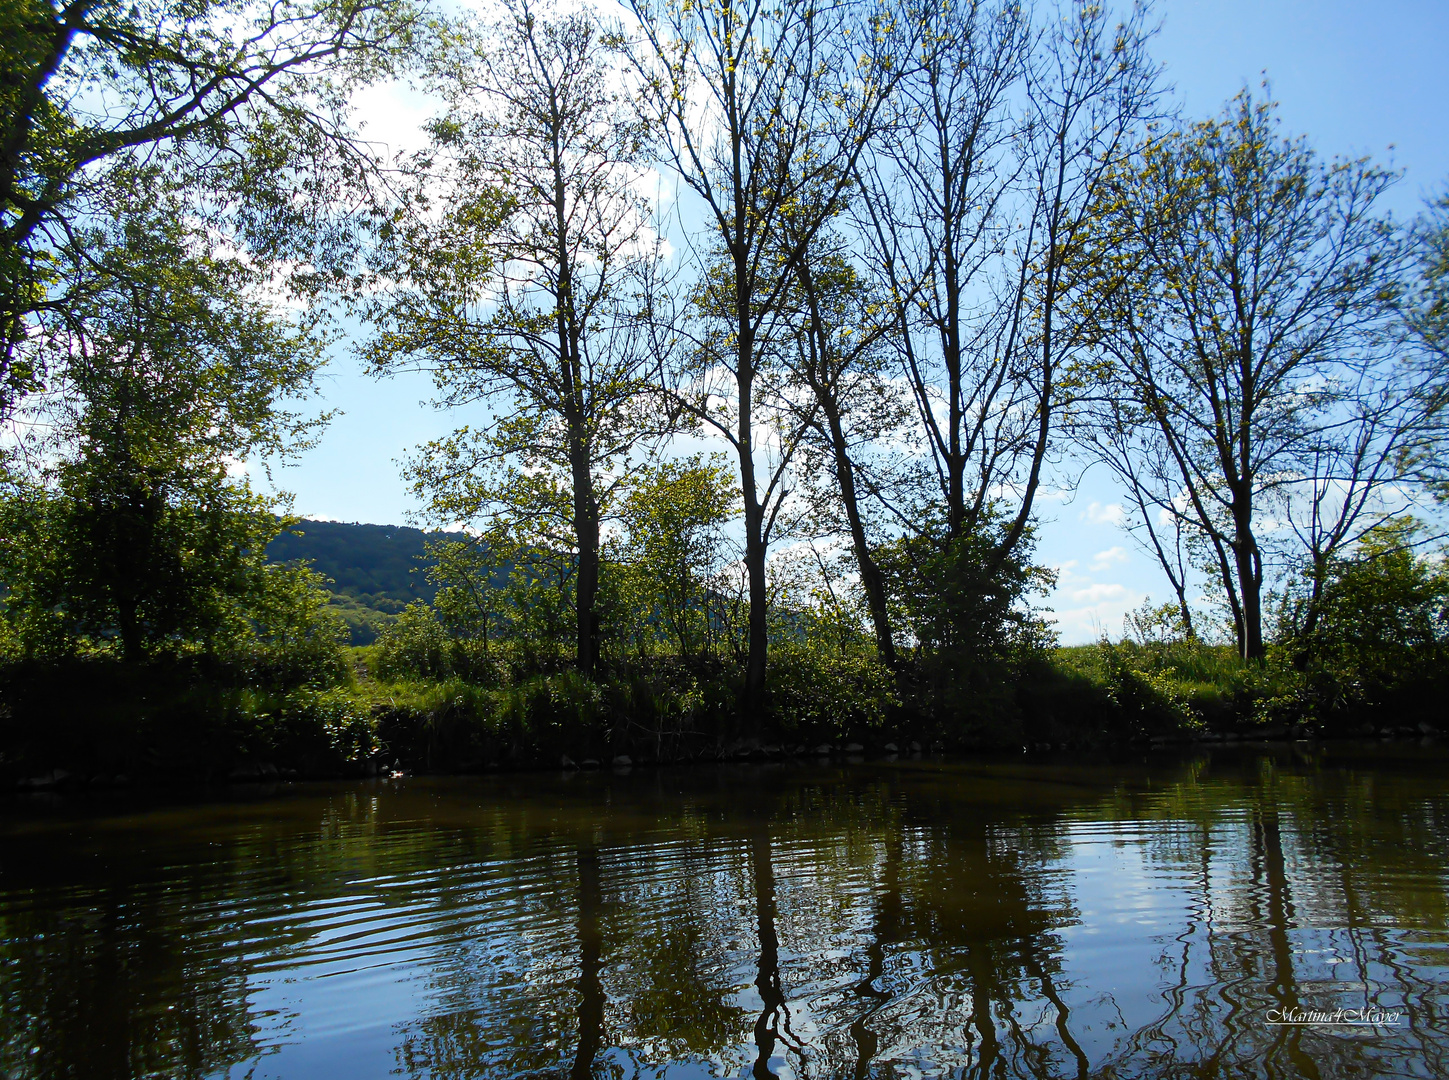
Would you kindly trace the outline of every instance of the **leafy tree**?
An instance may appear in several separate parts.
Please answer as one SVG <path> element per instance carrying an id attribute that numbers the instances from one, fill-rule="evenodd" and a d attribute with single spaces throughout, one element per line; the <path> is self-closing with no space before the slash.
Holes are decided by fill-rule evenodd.
<path id="1" fill-rule="evenodd" d="M 717 461 L 706 462 L 700 455 L 677 461 L 666 461 L 637 476 L 621 507 L 620 518 L 627 535 L 619 553 L 635 586 L 636 605 L 646 622 L 658 621 L 674 642 L 681 656 L 693 657 L 709 649 L 713 629 L 710 614 L 711 568 L 717 563 L 723 543 L 722 526 L 735 513 L 737 498 L 727 470 Z"/>
<path id="2" fill-rule="evenodd" d="M 252 590 L 238 598 L 256 642 L 243 641 L 257 660 L 285 669 L 297 683 L 331 683 L 343 677 L 348 667 L 342 648 L 348 638 L 345 624 L 330 602 L 326 579 L 306 564 L 267 562 L 252 577 Z M 255 548 L 247 547 L 244 556 L 256 567 L 261 561 Z"/>
<path id="3" fill-rule="evenodd" d="M 427 571 L 429 579 L 438 586 L 434 604 L 439 620 L 456 639 L 478 641 L 485 656 L 489 652 L 490 632 L 500 615 L 500 571 L 494 555 L 475 540 L 446 539 L 430 542 L 426 550 L 435 563 Z"/>
<path id="4" fill-rule="evenodd" d="M 1019 692 L 1023 681 L 1030 681 L 1031 661 L 1040 661 L 1054 636 L 1032 605 L 1033 594 L 1047 591 L 1054 582 L 1053 574 L 1032 563 L 1030 538 L 1009 548 L 1009 556 L 1000 558 L 1002 535 L 1009 521 L 991 522 L 985 531 L 950 539 L 945 522 L 912 534 L 904 534 L 878 548 L 878 559 L 894 605 L 893 617 L 904 639 L 914 643 L 900 687 L 923 717 L 933 718 L 956 735 L 964 731 L 993 740 L 1020 740 Z"/>
<path id="5" fill-rule="evenodd" d="M 1265 566 L 1279 543 L 1287 558 L 1307 563 L 1320 586 L 1333 555 L 1400 509 L 1403 455 L 1423 421 L 1422 398 L 1393 361 L 1391 325 L 1404 257 L 1395 226 L 1376 214 L 1377 200 L 1396 177 L 1364 160 L 1321 163 L 1306 142 L 1280 137 L 1272 107 L 1243 93 L 1218 117 L 1154 137 L 1114 177 L 1110 198 L 1101 203 L 1102 245 L 1085 255 L 1104 301 L 1093 311 L 1105 360 L 1097 397 L 1082 409 L 1089 451 L 1124 478 L 1145 511 L 1177 521 L 1206 551 L 1208 572 L 1227 598 L 1240 656 L 1262 659 Z M 1263 517 L 1270 512 L 1287 527 L 1264 531 Z"/>
<path id="6" fill-rule="evenodd" d="M 944 526 L 935 534 L 904 536 L 878 549 L 881 566 L 897 609 L 896 619 L 924 655 L 947 665 L 986 669 L 1045 645 L 1051 635 L 1029 606 L 1030 594 L 1046 590 L 1054 581 L 1051 573 L 1031 563 L 1029 548 L 1017 548 L 1013 558 L 1002 563 L 990 557 L 1008 523 L 996 521 L 984 535 L 968 535 L 952 541 L 944 537 Z"/>
<path id="7" fill-rule="evenodd" d="M 455 408 L 483 401 L 499 411 L 491 423 L 462 428 L 424 448 L 411 473 L 434 518 L 444 523 L 501 515 L 510 520 L 505 530 L 522 550 L 569 551 L 577 565 L 571 576 L 578 667 L 592 673 L 598 651 L 599 522 L 620 476 L 619 464 L 657 424 L 645 393 L 652 359 L 635 330 L 656 259 L 645 205 L 631 189 L 638 157 L 638 132 L 624 111 L 599 25 L 588 15 L 542 16 L 521 2 L 497 26 L 454 25 L 428 75 L 449 102 L 448 112 L 431 124 L 432 147 L 410 166 L 417 187 L 384 228 L 376 266 L 379 291 L 365 309 L 379 330 L 364 352 L 376 372 L 413 366 L 434 372 L 443 406 Z"/>
<path id="8" fill-rule="evenodd" d="M 705 5 L 686 0 L 634 0 L 640 38 L 631 52 L 640 79 L 639 106 L 656 154 L 695 199 L 705 222 L 695 252 L 699 269 L 694 344 L 675 391 L 676 402 L 732 445 L 739 462 L 749 602 L 748 651 L 743 704 L 747 723 L 757 723 L 763 704 L 768 643 L 766 563 L 771 532 L 784 499 L 791 441 L 760 380 L 769 365 L 772 328 L 813 235 L 840 210 L 854 170 L 877 124 L 899 69 L 879 47 L 886 42 L 870 6 L 852 3 L 820 7 L 806 1 L 726 0 Z M 768 430 L 786 434 L 783 451 L 771 462 L 760 447 Z"/>
<path id="9" fill-rule="evenodd" d="M 116 191 L 135 186 L 138 171 L 161 171 L 186 182 L 196 196 L 188 212 L 229 219 L 260 250 L 297 257 L 317 235 L 318 212 L 369 159 L 345 124 L 347 90 L 389 64 L 407 37 L 416 14 L 401 0 L 284 0 L 274 3 L 164 0 L 134 5 L 106 0 L 12 0 L 0 13 L 0 283 L 0 419 L 6 418 L 21 396 L 45 384 L 40 354 L 26 348 L 36 318 L 45 324 L 68 313 L 76 278 L 91 268 L 82 234 L 87 221 Z"/>
<path id="10" fill-rule="evenodd" d="M 287 522 L 275 516 L 273 503 L 217 476 L 176 485 L 153 472 L 124 472 L 112 462 L 69 462 L 58 491 L 11 492 L 0 507 L 8 538 L 0 548 L 1 615 L 22 654 L 50 661 L 80 652 L 115 649 L 130 664 L 163 654 L 201 653 L 249 658 L 303 681 L 330 681 L 342 674 L 341 646 L 345 632 L 319 576 L 305 566 L 266 563 L 264 547 Z"/>
<path id="11" fill-rule="evenodd" d="M 1409 452 L 1408 470 L 1415 476 L 1430 483 L 1441 502 L 1449 495 L 1449 479 L 1443 467 L 1443 453 L 1449 433 L 1449 194 L 1434 199 L 1416 224 L 1413 235 L 1415 259 L 1418 273 L 1404 309 L 1409 340 L 1421 348 L 1426 360 L 1424 367 L 1423 404 L 1428 421 L 1421 442 Z"/>
<path id="12" fill-rule="evenodd" d="M 73 298 L 64 332 L 27 345 L 65 357 L 50 395 L 28 401 L 25 450 L 36 464 L 26 478 L 12 478 L 6 512 L 25 523 L 5 547 L 6 607 L 35 643 L 47 648 L 59 642 L 117 642 L 125 659 L 134 662 L 159 650 L 220 649 L 248 636 L 269 588 L 295 589 L 296 582 L 264 569 L 266 544 L 281 527 L 272 500 L 260 498 L 229 470 L 244 459 L 280 455 L 304 445 L 314 422 L 280 404 L 309 394 L 321 344 L 308 327 L 290 321 L 251 294 L 257 271 L 244 259 L 215 250 L 205 233 L 186 224 L 182 208 L 164 198 L 145 206 L 147 191 L 114 207 L 112 219 L 93 223 L 85 234 L 95 272 L 87 291 Z M 297 605 L 276 601 L 278 615 Z"/>
<path id="13" fill-rule="evenodd" d="M 1432 200 L 1427 211 L 1416 225 L 1415 236 L 1420 285 L 1417 303 L 1409 308 L 1410 324 L 1420 340 L 1434 352 L 1440 363 L 1449 363 L 1449 194 Z M 1445 381 L 1441 374 L 1440 383 Z"/>
<path id="14" fill-rule="evenodd" d="M 1335 557 L 1316 598 L 1303 585 L 1288 592 L 1279 632 L 1300 666 L 1307 669 L 1329 704 L 1379 705 L 1402 688 L 1421 692 L 1442 679 L 1449 656 L 1449 575 L 1442 556 L 1422 553 L 1422 525 L 1409 518 L 1400 518 L 1369 530 L 1351 551 Z M 1314 618 L 1307 619 L 1311 599 Z M 1422 698 L 1413 705 L 1428 706 Z"/>

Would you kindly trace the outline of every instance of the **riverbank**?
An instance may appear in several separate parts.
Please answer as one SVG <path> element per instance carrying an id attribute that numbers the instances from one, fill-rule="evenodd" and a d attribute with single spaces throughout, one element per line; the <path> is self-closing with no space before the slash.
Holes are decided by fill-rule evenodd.
<path id="1" fill-rule="evenodd" d="M 612 771 L 722 764 L 750 764 L 815 762 L 837 764 L 908 761 L 978 759 L 998 762 L 1005 756 L 999 748 L 966 750 L 911 741 L 902 745 L 891 742 L 869 746 L 857 743 L 784 746 L 753 739 L 738 739 L 709 753 L 660 759 L 619 754 L 603 760 L 592 758 L 575 759 L 564 753 L 556 763 L 535 760 L 492 762 L 461 768 L 417 768 L 385 755 L 348 761 L 336 769 L 304 770 L 268 761 L 246 761 L 223 773 L 184 774 L 143 771 L 136 775 L 75 772 L 60 767 L 31 776 L 10 777 L 0 789 L 19 794 L 164 787 L 220 787 L 241 784 L 274 786 L 298 782 L 538 773 Z M 1235 733 L 1207 733 L 1174 739 L 1161 737 L 1085 746 L 1042 743 L 1024 745 L 1019 753 L 1024 760 L 1049 761 L 1064 754 L 1099 756 L 1108 760 L 1126 753 L 1145 751 L 1181 751 L 1192 748 L 1262 750 L 1295 745 L 1328 748 L 1366 745 L 1440 747 L 1447 745 L 1442 730 L 1426 723 L 1363 731 L 1360 735 L 1331 738 L 1308 737 L 1284 728 L 1242 735 Z"/>
<path id="2" fill-rule="evenodd" d="M 375 649 L 352 649 L 345 669 L 315 680 L 210 661 L 174 659 L 140 666 L 95 660 L 8 669 L 0 721 L 0 787 L 25 791 L 141 784 L 204 784 L 417 773 L 443 774 L 645 766 L 681 762 L 887 756 L 917 753 L 1040 753 L 1196 743 L 1246 743 L 1329 738 L 1417 739 L 1439 735 L 1433 693 L 1443 675 L 1354 699 L 1325 696 L 1321 684 L 1286 665 L 1243 665 L 1224 650 L 1203 646 L 1184 649 L 1099 645 L 1059 649 L 1010 670 L 974 674 L 976 689 L 906 668 L 896 679 L 868 659 L 782 649 L 772 670 L 769 710 L 752 725 L 738 717 L 738 674 L 722 662 L 660 657 L 586 679 L 573 670 L 533 671 L 498 662 L 474 679 L 379 674 Z"/>

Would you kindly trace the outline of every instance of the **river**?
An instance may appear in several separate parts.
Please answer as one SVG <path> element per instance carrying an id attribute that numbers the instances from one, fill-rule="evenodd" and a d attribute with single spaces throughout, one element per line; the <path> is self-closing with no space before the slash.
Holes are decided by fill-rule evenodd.
<path id="1" fill-rule="evenodd" d="M 790 762 L 587 773 L 309 783 L 183 795 L 19 796 L 0 805 L 0 1064 L 8 1078 L 723 1077 L 1449 1077 L 1449 752 L 1435 745 L 1299 745 L 1065 760 Z"/>

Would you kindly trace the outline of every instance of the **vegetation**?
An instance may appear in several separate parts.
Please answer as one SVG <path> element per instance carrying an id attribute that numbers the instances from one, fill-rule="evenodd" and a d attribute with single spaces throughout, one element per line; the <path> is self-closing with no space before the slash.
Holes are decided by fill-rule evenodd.
<path id="1" fill-rule="evenodd" d="M 50 385 L 43 352 L 34 348 L 36 335 L 73 328 L 79 302 L 95 281 L 107 282 L 115 271 L 89 259 L 89 223 L 108 216 L 117 193 L 149 194 L 160 183 L 186 192 L 190 220 L 202 220 L 280 271 L 288 264 L 301 272 L 283 274 L 306 294 L 345 233 L 323 206 L 351 185 L 369 158 L 347 123 L 346 95 L 364 80 L 388 69 L 409 41 L 417 12 L 399 0 L 324 0 L 265 4 L 164 0 L 142 7 L 117 3 L 58 4 L 47 0 L 21 0 L 5 6 L 0 108 L 0 418 L 9 419 L 26 397 Z"/>
<path id="2" fill-rule="evenodd" d="M 0 385 L 0 765 L 19 777 L 59 766 L 110 775 L 172 769 L 214 776 L 279 764 L 312 771 L 695 756 L 913 742 L 995 748 L 1279 732 L 1341 733 L 1414 723 L 1442 690 L 1449 583 L 1435 527 L 1445 489 L 1444 202 L 1407 227 L 1377 209 L 1394 176 L 1368 161 L 1323 161 L 1247 92 L 1206 122 L 1163 117 L 1145 5 L 1116 20 L 1105 6 L 856 4 L 635 2 L 630 28 L 515 0 L 497 21 L 416 18 L 402 3 L 157 8 L 155 27 L 101 6 L 73 26 L 42 5 L 5 49 Z M 443 408 L 483 407 L 405 466 L 430 531 L 295 522 L 247 478 L 309 445 L 327 418 L 306 411 L 340 303 L 367 326 L 355 352 L 375 375 L 428 370 Z M 1033 561 L 1039 502 L 1067 456 L 1108 464 L 1136 509 L 1128 529 L 1163 566 L 1176 603 L 1137 612 L 1123 641 L 1059 650 L 1037 600 L 1053 576 Z M 403 63 L 443 103 L 422 150 L 385 167 L 348 126 L 348 93 Z M 83 116 L 84 86 L 130 107 Z M 672 213 L 645 193 L 652 175 L 677 186 Z"/>
<path id="3" fill-rule="evenodd" d="M 411 602 L 434 602 L 437 589 L 426 573 L 433 560 L 428 553 L 429 540 L 464 540 L 462 534 L 431 534 L 417 528 L 308 520 L 294 524 L 278 533 L 266 547 L 268 561 L 280 563 L 307 563 L 327 584 L 330 605 L 346 624 L 352 645 L 369 645 Z"/>
<path id="4" fill-rule="evenodd" d="M 629 186 L 638 159 L 639 132 L 613 86 L 605 41 L 593 17 L 578 15 L 541 20 L 523 3 L 490 28 L 457 23 L 425 64 L 425 74 L 449 106 L 430 126 L 432 145 L 409 168 L 416 189 L 394 211 L 373 256 L 370 283 L 378 291 L 362 308 L 380 332 L 364 348 L 368 363 L 378 372 L 418 366 L 433 372 L 446 407 L 487 399 L 502 413 L 485 432 L 464 428 L 426 447 L 410 471 L 431 517 L 447 521 L 490 516 L 494 548 L 543 547 L 570 552 L 577 667 L 592 675 L 599 649 L 600 527 L 619 482 L 618 467 L 644 435 L 659 428 L 644 400 L 653 360 L 638 327 L 638 290 L 646 288 L 655 260 L 649 246 L 649 212 Z M 427 214 L 439 188 L 446 192 L 440 219 Z"/>
<path id="5" fill-rule="evenodd" d="M 1220 117 L 1149 140 L 1114 179 L 1093 264 L 1113 277 L 1095 314 L 1102 348 L 1100 387 L 1080 413 L 1088 444 L 1134 494 L 1142 521 L 1187 614 L 1183 570 L 1158 533 L 1166 516 L 1175 554 L 1184 544 L 1199 555 L 1231 613 L 1234 638 L 1245 660 L 1266 656 L 1263 602 L 1270 562 L 1306 571 L 1313 586 L 1302 600 L 1317 604 L 1332 557 L 1412 502 L 1403 489 L 1403 452 L 1432 427 L 1438 403 L 1426 390 L 1422 369 L 1396 361 L 1395 322 L 1405 246 L 1392 223 L 1373 211 L 1395 175 L 1364 161 L 1320 163 L 1305 141 L 1280 138 L 1270 106 L 1242 93 Z"/>

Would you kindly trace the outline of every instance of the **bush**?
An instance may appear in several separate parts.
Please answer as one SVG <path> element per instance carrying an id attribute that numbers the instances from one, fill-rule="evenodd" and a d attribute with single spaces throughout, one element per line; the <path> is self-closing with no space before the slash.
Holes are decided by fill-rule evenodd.
<path id="1" fill-rule="evenodd" d="M 400 613 L 395 622 L 382 633 L 373 652 L 376 676 L 385 680 L 395 680 L 408 678 L 445 679 L 453 674 L 450 658 L 450 638 L 430 606 L 422 602 L 412 602 Z"/>
<path id="2" fill-rule="evenodd" d="M 522 676 L 528 665 L 516 655 L 519 651 L 512 642 L 494 643 L 492 648 L 482 639 L 452 637 L 432 608 L 422 602 L 414 602 L 405 608 L 366 653 L 373 673 L 384 681 L 419 679 L 443 680 L 459 678 L 480 686 L 500 686 Z"/>
<path id="3" fill-rule="evenodd" d="M 1291 593 L 1285 606 L 1282 629 L 1284 662 L 1292 667 L 1300 682 L 1295 692 L 1296 707 L 1330 724 L 1360 724 L 1366 719 L 1398 725 L 1412 718 L 1438 718 L 1449 683 L 1449 572 L 1443 558 L 1416 554 L 1414 547 L 1416 526 L 1402 519 L 1371 531 L 1349 557 L 1334 560 L 1327 568 L 1317 603 Z"/>
<path id="4" fill-rule="evenodd" d="M 232 654 L 238 664 L 253 667 L 253 679 L 261 683 L 288 686 L 310 685 L 318 688 L 338 685 L 351 677 L 345 648 L 349 636 L 346 626 L 331 605 L 321 577 L 309 568 L 299 565 L 267 565 L 262 571 L 262 585 L 250 609 L 250 633 L 240 634 Z"/>
<path id="5" fill-rule="evenodd" d="M 333 773 L 380 750 L 369 711 L 345 687 L 323 688 L 311 682 L 288 686 L 260 678 L 256 668 L 246 663 L 203 656 L 157 658 L 138 665 L 101 653 L 64 662 L 21 660 L 0 669 L 0 737 L 6 771 L 14 776 L 33 775 L 59 767 L 78 774 L 156 776 L 180 782 L 224 778 L 234 766 L 247 762 L 272 762 L 316 773 Z"/>
<path id="6" fill-rule="evenodd" d="M 1054 638 L 1027 599 L 1052 584 L 1052 573 L 1031 563 L 1032 543 L 1029 535 L 1005 555 L 1000 550 L 1003 527 L 993 520 L 977 531 L 952 539 L 929 534 L 899 540 L 878 550 L 877 557 L 895 607 L 897 628 L 918 642 L 921 656 L 940 656 L 947 666 L 1007 664 L 1041 652 Z"/>
<path id="7" fill-rule="evenodd" d="M 884 725 L 892 710 L 899 705 L 894 679 L 889 670 L 872 657 L 832 654 L 797 644 L 778 643 L 772 651 L 767 683 L 771 714 L 783 733 L 796 733 L 805 738 L 837 737 L 849 734 L 863 735 Z"/>
<path id="8" fill-rule="evenodd" d="M 1142 664 L 1133 661 L 1151 658 L 1126 645 L 1114 645 L 1104 642 L 1099 645 L 1105 674 L 1105 689 L 1108 699 L 1119 713 L 1132 734 L 1175 734 L 1200 730 L 1204 726 L 1200 714 L 1194 709 L 1190 690 L 1170 667 L 1165 669 L 1152 663 Z"/>

